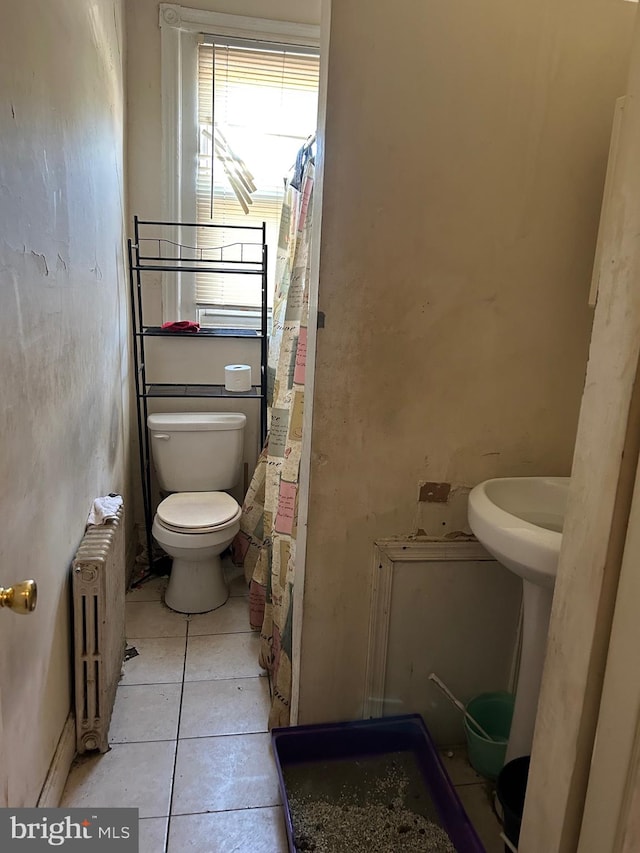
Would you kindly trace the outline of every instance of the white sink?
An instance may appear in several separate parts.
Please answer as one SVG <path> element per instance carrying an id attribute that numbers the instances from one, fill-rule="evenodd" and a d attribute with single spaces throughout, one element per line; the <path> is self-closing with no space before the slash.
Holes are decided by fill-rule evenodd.
<path id="1" fill-rule="evenodd" d="M 523 579 L 523 613 L 521 653 L 513 721 L 505 761 L 530 754 L 546 647 L 553 592 L 560 550 L 569 483 L 567 477 L 519 477 L 487 480 L 473 488 L 469 494 L 468 515 L 470 528 L 481 543 L 501 564 Z"/>
<path id="2" fill-rule="evenodd" d="M 522 477 L 487 480 L 472 489 L 469 495 L 468 515 L 471 529 L 487 550 L 503 565 L 532 583 L 553 588 L 561 542 L 569 479 L 564 477 Z"/>

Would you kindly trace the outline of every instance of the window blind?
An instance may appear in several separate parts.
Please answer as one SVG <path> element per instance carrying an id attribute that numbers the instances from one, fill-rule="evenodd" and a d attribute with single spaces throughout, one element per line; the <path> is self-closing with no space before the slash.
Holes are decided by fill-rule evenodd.
<path id="1" fill-rule="evenodd" d="M 271 302 L 274 278 L 279 223 L 285 180 L 304 141 L 315 131 L 319 69 L 319 56 L 308 53 L 296 53 L 295 47 L 202 43 L 198 52 L 198 156 L 196 182 L 196 222 L 229 225 L 259 225 L 265 220 L 269 258 L 268 278 Z M 200 306 L 251 308 L 260 306 L 260 276 L 197 274 L 196 279 L 196 303 Z M 240 239 L 247 240 L 251 233 L 220 229 L 197 229 L 198 248 L 205 249 Z"/>

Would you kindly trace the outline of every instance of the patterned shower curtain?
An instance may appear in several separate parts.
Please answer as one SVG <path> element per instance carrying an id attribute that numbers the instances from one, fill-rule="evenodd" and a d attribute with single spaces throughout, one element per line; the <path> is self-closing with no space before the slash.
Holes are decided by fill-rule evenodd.
<path id="1" fill-rule="evenodd" d="M 268 727 L 285 726 L 290 722 L 292 631 L 292 611 L 296 549 L 299 471 L 301 451 L 307 335 L 310 251 L 314 166 L 310 144 L 300 150 L 294 171 L 287 183 L 280 224 L 272 327 L 268 358 L 269 432 L 243 505 L 240 531 L 233 543 L 234 563 L 244 566 L 245 576 L 250 586 L 250 620 L 252 629 L 260 630 L 260 665 L 270 672 L 273 699 Z"/>

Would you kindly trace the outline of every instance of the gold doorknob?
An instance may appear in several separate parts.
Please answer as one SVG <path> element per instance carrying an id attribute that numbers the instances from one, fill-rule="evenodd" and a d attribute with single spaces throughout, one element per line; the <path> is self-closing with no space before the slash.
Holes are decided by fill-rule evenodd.
<path id="1" fill-rule="evenodd" d="M 37 585 L 35 581 L 30 579 L 21 582 L 7 588 L 0 587 L 0 607 L 7 607 L 19 614 L 26 615 L 35 609 L 37 601 Z"/>

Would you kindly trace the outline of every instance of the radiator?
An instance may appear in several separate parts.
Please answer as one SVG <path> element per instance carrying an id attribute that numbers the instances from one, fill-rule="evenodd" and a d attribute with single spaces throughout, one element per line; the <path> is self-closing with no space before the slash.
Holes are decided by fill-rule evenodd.
<path id="1" fill-rule="evenodd" d="M 73 584 L 76 745 L 78 754 L 93 750 L 105 752 L 109 749 L 108 734 L 117 686 L 121 675 L 125 646 L 125 557 L 124 508 L 120 507 L 117 518 L 101 526 L 89 527 L 77 551 L 73 564 Z"/>

